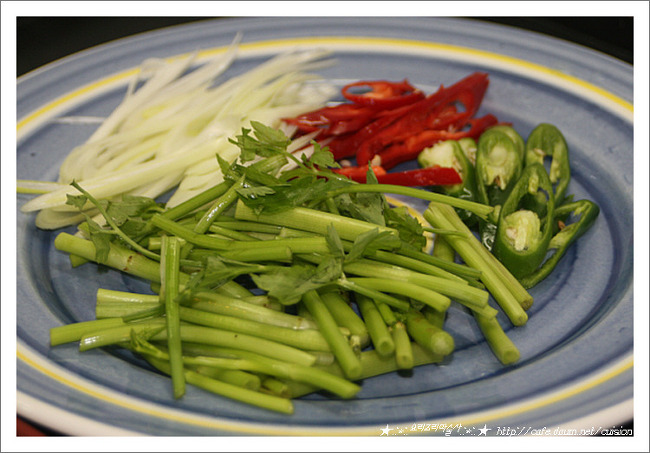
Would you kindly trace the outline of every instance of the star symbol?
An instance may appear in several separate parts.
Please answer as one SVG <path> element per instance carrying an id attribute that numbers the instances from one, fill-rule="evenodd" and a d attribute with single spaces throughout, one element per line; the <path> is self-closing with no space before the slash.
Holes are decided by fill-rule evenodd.
<path id="1" fill-rule="evenodd" d="M 479 429 L 480 433 L 479 436 L 482 435 L 488 436 L 487 435 L 487 431 L 491 430 L 489 427 L 488 429 L 486 424 L 484 424 L 484 427 Z"/>
<path id="2" fill-rule="evenodd" d="M 389 426 L 387 423 L 386 428 L 382 428 L 381 431 L 382 431 L 381 436 L 386 435 L 388 436 L 390 431 L 393 429 L 389 428 Z"/>

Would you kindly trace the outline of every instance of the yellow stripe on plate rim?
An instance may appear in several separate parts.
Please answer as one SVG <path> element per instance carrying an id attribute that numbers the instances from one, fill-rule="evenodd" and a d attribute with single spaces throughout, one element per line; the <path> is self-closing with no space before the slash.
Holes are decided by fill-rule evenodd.
<path id="1" fill-rule="evenodd" d="M 49 378 L 86 395 L 127 410 L 153 417 L 197 427 L 218 430 L 231 433 L 277 436 L 379 436 L 382 426 L 347 427 L 305 427 L 291 426 L 291 415 L 286 416 L 287 424 L 277 423 L 238 422 L 232 420 L 195 414 L 158 406 L 154 403 L 145 401 L 105 388 L 58 367 L 54 367 L 45 359 L 20 343 L 16 346 L 18 359 Z M 498 420 L 540 409 L 578 395 L 605 383 L 610 380 L 633 368 L 633 360 L 631 356 L 623 359 L 609 368 L 602 370 L 580 382 L 546 394 L 500 408 L 459 415 L 459 417 L 429 420 L 414 420 L 417 424 L 474 427 L 480 424 Z M 424 432 L 411 434 L 426 434 Z"/>
<path id="2" fill-rule="evenodd" d="M 535 63 L 521 59 L 483 50 L 441 43 L 389 38 L 363 37 L 304 37 L 239 44 L 239 58 L 248 58 L 290 50 L 319 47 L 323 47 L 334 51 L 347 52 L 363 50 L 370 52 L 384 53 L 390 50 L 417 55 L 469 62 L 479 62 L 489 67 L 497 67 L 503 71 L 509 71 L 551 85 L 575 92 L 602 105 L 612 112 L 632 122 L 634 109 L 631 103 L 596 85 L 566 73 Z M 27 132 L 35 127 L 34 121 L 48 113 L 50 117 L 70 106 L 70 102 L 79 102 L 114 88 L 138 72 L 138 68 L 132 68 L 96 81 L 58 98 L 20 119 L 17 124 L 17 131 Z M 197 62 L 225 52 L 228 47 L 218 47 L 197 52 Z M 186 57 L 190 53 L 168 58 L 170 59 Z"/>

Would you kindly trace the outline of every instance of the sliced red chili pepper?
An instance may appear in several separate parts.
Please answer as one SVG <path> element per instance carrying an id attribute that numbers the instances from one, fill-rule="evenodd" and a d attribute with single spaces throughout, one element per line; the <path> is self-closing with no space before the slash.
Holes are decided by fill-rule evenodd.
<path id="1" fill-rule="evenodd" d="M 334 159 L 337 161 L 348 158 L 352 157 L 356 154 L 357 146 L 355 147 L 354 134 L 344 134 L 346 135 L 335 136 L 327 145 L 329 150 L 333 155 Z"/>
<path id="2" fill-rule="evenodd" d="M 353 104 L 342 104 L 335 106 L 327 107 L 292 118 L 284 118 L 286 123 L 298 126 L 300 131 L 304 133 L 320 131 L 320 137 L 339 135 L 358 130 L 367 124 L 378 113 L 386 109 L 391 109 L 416 102 L 424 97 L 423 93 L 404 80 L 403 82 L 374 81 L 365 81 L 348 84 L 342 90 L 342 94 L 349 100 L 353 100 Z M 370 87 L 371 91 L 361 94 L 354 94 L 350 92 L 353 87 Z"/>
<path id="3" fill-rule="evenodd" d="M 381 163 L 387 170 L 398 163 L 416 158 L 418 152 L 440 140 L 461 138 L 465 136 L 476 138 L 487 127 L 496 123 L 496 118 L 490 115 L 478 120 L 473 118 L 481 103 L 489 83 L 487 74 L 477 72 L 448 87 L 441 86 L 436 92 L 426 97 L 405 80 L 401 82 L 373 81 L 362 81 L 345 85 L 343 95 L 354 103 L 325 108 L 285 121 L 297 125 L 302 132 L 320 131 L 319 139 L 329 138 L 328 146 L 336 160 L 356 156 L 357 165 L 365 166 L 377 155 L 381 155 Z M 360 87 L 370 88 L 368 92 L 357 94 L 351 91 Z"/>
<path id="4" fill-rule="evenodd" d="M 462 178 L 455 168 L 434 166 L 428 168 L 409 170 L 401 172 L 387 173 L 378 177 L 378 182 L 382 184 L 389 184 L 405 186 L 428 186 L 451 185 L 462 183 Z"/>
<path id="5" fill-rule="evenodd" d="M 371 166 L 377 178 L 378 183 L 406 186 L 428 186 L 451 185 L 462 183 L 462 179 L 459 173 L 453 168 L 435 166 L 421 169 L 417 169 L 400 172 L 388 173 L 380 166 Z M 368 165 L 356 167 L 349 167 L 333 170 L 359 183 L 366 183 Z"/>
<path id="6" fill-rule="evenodd" d="M 390 169 L 402 162 L 416 159 L 420 152 L 424 149 L 433 145 L 438 142 L 446 140 L 458 140 L 465 137 L 469 137 L 477 139 L 485 129 L 498 123 L 497 118 L 493 115 L 489 114 L 479 118 L 471 119 L 467 122 L 471 127 L 467 130 L 451 132 L 442 130 L 425 130 L 410 136 L 403 141 L 392 144 L 376 154 L 380 157 L 380 165 L 386 169 Z"/>
<path id="7" fill-rule="evenodd" d="M 354 166 L 344 167 L 331 170 L 338 174 L 345 176 L 354 181 L 359 182 L 363 182 L 365 183 L 367 175 L 368 169 L 368 165 L 362 166 Z M 382 167 L 378 166 L 372 166 L 371 168 L 377 177 L 378 177 L 387 173 Z"/>
<path id="8" fill-rule="evenodd" d="M 377 134 L 387 127 L 400 116 L 387 114 L 392 111 L 386 111 L 386 115 L 380 114 L 373 120 L 357 131 L 347 135 L 337 137 L 328 145 L 335 158 L 340 159 L 353 156 L 356 156 L 358 163 L 366 165 L 371 158 L 365 159 L 363 163 L 359 161 L 359 150 L 363 143 L 370 141 L 375 134 Z M 395 111 L 403 109 L 399 108 Z"/>
<path id="9" fill-rule="evenodd" d="M 425 97 L 421 91 L 414 87 L 405 79 L 401 82 L 392 82 L 383 80 L 373 81 L 360 81 L 346 85 L 342 90 L 342 95 L 347 99 L 359 105 L 370 106 L 381 109 L 391 109 L 413 103 Z M 366 88 L 370 90 L 357 94 L 352 91 L 356 88 Z"/>
<path id="10" fill-rule="evenodd" d="M 372 109 L 367 107 L 350 104 L 342 104 L 332 107 L 326 107 L 300 115 L 294 118 L 285 118 L 284 121 L 288 124 L 297 126 L 301 132 L 306 133 L 317 131 L 321 131 L 321 137 L 333 135 L 338 135 L 357 130 L 362 127 L 370 121 L 376 112 Z"/>
<path id="11" fill-rule="evenodd" d="M 380 153 L 387 147 L 424 132 L 431 133 L 432 129 L 441 132 L 453 132 L 463 128 L 478 109 L 488 85 L 487 74 L 481 73 L 475 73 L 448 88 L 440 88 L 437 92 L 410 106 L 391 122 L 387 116 L 383 116 L 381 120 L 385 127 L 376 127 L 372 122 L 360 132 L 361 136 L 367 137 L 367 139 L 358 141 L 357 164 L 363 165 L 370 161 L 375 155 Z M 463 104 L 464 110 L 459 113 L 456 108 L 457 103 Z M 398 149 L 404 147 L 395 147 L 393 154 Z M 409 151 L 413 152 L 412 147 L 407 147 Z M 386 165 L 382 156 L 382 165 Z"/>

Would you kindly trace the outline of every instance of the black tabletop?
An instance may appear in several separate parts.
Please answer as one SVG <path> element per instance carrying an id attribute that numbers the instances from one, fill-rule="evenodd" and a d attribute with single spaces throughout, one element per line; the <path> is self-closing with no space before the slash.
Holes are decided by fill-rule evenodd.
<path id="1" fill-rule="evenodd" d="M 19 76 L 55 60 L 81 50 L 116 39 L 151 30 L 208 19 L 205 17 L 17 17 L 17 75 Z M 629 17 L 484 17 L 471 19 L 507 25 L 541 33 L 589 47 L 633 65 L 633 17 Z M 19 419 L 19 431 L 23 429 L 23 435 L 34 435 L 28 421 Z M 58 435 L 45 427 L 35 426 L 47 435 Z M 633 420 L 624 426 L 633 429 Z"/>
<path id="2" fill-rule="evenodd" d="M 112 40 L 165 27 L 207 19 L 203 17 L 17 17 L 17 76 L 22 75 L 49 62 L 81 50 Z M 629 63 L 633 64 L 633 17 L 482 17 L 472 19 L 504 24 L 542 33 L 589 47 Z"/>

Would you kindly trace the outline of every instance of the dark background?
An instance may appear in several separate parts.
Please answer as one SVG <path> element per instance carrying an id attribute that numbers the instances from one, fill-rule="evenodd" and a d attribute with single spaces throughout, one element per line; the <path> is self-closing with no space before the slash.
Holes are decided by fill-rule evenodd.
<path id="1" fill-rule="evenodd" d="M 207 19 L 206 17 L 17 17 L 17 75 L 19 76 L 50 62 L 78 51 L 109 41 L 138 33 L 175 25 Z M 633 17 L 629 17 L 483 17 L 470 19 L 503 24 L 541 33 L 589 47 L 633 65 Z M 18 418 L 17 435 L 59 435 L 46 428 L 31 424 L 26 420 Z M 633 421 L 630 421 L 624 428 L 633 428 Z"/>
<path id="2" fill-rule="evenodd" d="M 17 76 L 22 75 L 45 64 L 75 52 L 112 40 L 138 33 L 174 25 L 207 19 L 204 17 L 17 17 Z M 596 49 L 628 63 L 633 63 L 633 17 L 482 17 L 471 19 L 493 22 L 517 27 L 546 34 Z"/>

